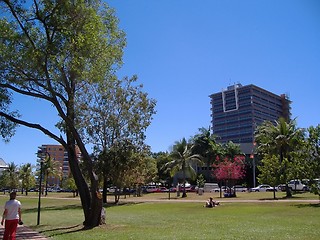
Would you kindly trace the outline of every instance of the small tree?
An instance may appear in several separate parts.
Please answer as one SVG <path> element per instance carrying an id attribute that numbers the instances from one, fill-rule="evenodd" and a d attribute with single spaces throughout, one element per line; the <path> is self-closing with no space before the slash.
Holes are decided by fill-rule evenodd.
<path id="1" fill-rule="evenodd" d="M 205 179 L 203 175 L 201 173 L 198 177 L 196 183 L 197 181 L 197 187 L 199 188 L 203 188 L 205 183 Z"/>
<path id="2" fill-rule="evenodd" d="M 259 182 L 262 183 L 267 183 L 275 187 L 276 186 L 282 182 L 280 171 L 284 167 L 280 165 L 282 164 L 286 164 L 287 166 L 287 162 L 286 158 L 281 164 L 280 162 L 278 158 L 279 157 L 266 155 L 261 161 L 261 165 L 257 167 L 260 171 L 260 174 L 258 178 Z M 273 193 L 274 199 L 276 198 L 275 189 L 274 189 Z"/>
<path id="3" fill-rule="evenodd" d="M 77 195 L 78 195 L 77 187 L 75 183 L 74 178 L 73 179 L 72 174 L 70 174 L 68 178 L 64 179 L 66 180 L 64 181 L 62 186 L 63 188 L 72 190 L 73 194 L 73 198 L 74 197 Z"/>
<path id="4" fill-rule="evenodd" d="M 35 183 L 35 178 L 32 172 L 32 167 L 30 163 L 29 163 L 22 165 L 20 168 L 19 177 L 21 181 L 21 183 L 22 193 L 24 189 L 25 190 L 25 194 L 28 195 L 28 192 L 31 186 L 33 186 Z"/>
<path id="5" fill-rule="evenodd" d="M 240 179 L 242 179 L 245 175 L 245 157 L 242 155 L 238 155 L 233 158 L 226 157 L 219 162 L 212 165 L 214 169 L 213 171 L 213 175 L 217 178 L 218 181 L 224 181 L 230 183 L 230 181 L 235 182 Z M 236 192 L 234 192 L 235 197 L 236 196 Z"/>

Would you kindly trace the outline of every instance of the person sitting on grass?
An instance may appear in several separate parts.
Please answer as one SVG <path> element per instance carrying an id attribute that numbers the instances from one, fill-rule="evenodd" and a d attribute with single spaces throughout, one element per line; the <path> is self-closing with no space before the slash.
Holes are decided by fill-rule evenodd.
<path id="1" fill-rule="evenodd" d="M 213 201 L 213 199 L 211 196 L 208 201 L 206 201 L 205 207 L 210 208 L 216 207 L 216 206 L 220 205 L 220 203 L 216 201 Z"/>

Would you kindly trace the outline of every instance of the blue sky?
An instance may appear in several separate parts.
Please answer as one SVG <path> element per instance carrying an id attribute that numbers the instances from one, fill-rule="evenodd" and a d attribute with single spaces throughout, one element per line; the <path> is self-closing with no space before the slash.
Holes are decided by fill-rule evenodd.
<path id="1" fill-rule="evenodd" d="M 107 3 L 116 10 L 116 14 L 120 20 L 120 28 L 127 33 L 127 44 L 124 57 L 124 65 L 119 73 L 119 77 L 137 75 L 139 83 L 144 84 L 144 90 L 153 98 L 157 100 L 157 112 L 151 125 L 147 131 L 147 142 L 154 151 L 168 151 L 174 142 L 184 137 L 188 138 L 198 132 L 198 128 L 210 126 L 210 102 L 209 95 L 217 92 L 231 84 L 239 83 L 243 85 L 254 84 L 277 94 L 287 93 L 292 101 L 292 117 L 296 117 L 299 128 L 319 125 L 320 113 L 318 105 L 320 101 L 320 1 L 315 0 L 301 1 L 292 0 L 288 1 L 265 0 L 258 1 L 176 0 L 112 0 Z M 0 155 L 7 163 L 12 162 L 19 164 L 30 162 L 35 164 L 37 147 L 43 144 L 55 144 L 55 142 L 35 130 L 19 127 L 15 136 L 6 144 L 0 141 Z M 14 106 L 22 108 L 21 112 L 26 119 L 42 123 L 50 128 L 56 121 L 56 115 L 51 107 L 36 100 L 25 100 L 18 98 Z"/>

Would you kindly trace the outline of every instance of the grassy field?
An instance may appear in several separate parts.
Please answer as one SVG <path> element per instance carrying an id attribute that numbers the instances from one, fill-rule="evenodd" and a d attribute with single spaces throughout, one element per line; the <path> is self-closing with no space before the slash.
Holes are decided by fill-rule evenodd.
<path id="1" fill-rule="evenodd" d="M 289 201 L 282 201 L 283 193 L 277 193 L 278 200 L 272 201 L 254 202 L 250 200 L 261 199 L 273 199 L 273 193 L 239 193 L 234 202 L 226 202 L 224 198 L 220 199 L 218 193 L 204 195 L 200 196 L 189 192 L 187 199 L 191 202 L 180 202 L 175 193 L 171 195 L 172 200 L 168 201 L 168 194 L 146 194 L 142 198 L 132 197 L 122 198 L 120 205 L 110 205 L 106 207 L 107 215 L 107 224 L 90 230 L 82 230 L 83 212 L 78 198 L 72 198 L 70 194 L 63 194 L 51 194 L 47 197 L 42 197 L 41 220 L 40 226 L 36 226 L 38 198 L 35 194 L 28 197 L 18 196 L 23 205 L 23 219 L 26 225 L 54 239 L 135 239 L 309 239 L 319 239 L 320 231 L 320 207 L 319 202 L 298 202 L 294 200 L 319 199 L 315 195 L 307 193 L 297 194 Z M 221 206 L 211 209 L 204 208 L 203 203 L 210 195 L 221 201 Z M 0 203 L 2 206 L 9 196 L 0 195 Z M 156 202 L 143 202 L 148 200 Z M 135 199 L 135 203 L 129 202 Z"/>

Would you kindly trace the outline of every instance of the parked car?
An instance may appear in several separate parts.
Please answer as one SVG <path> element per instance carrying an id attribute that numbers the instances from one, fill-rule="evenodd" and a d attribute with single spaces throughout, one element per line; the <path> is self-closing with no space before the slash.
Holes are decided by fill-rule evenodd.
<path id="1" fill-rule="evenodd" d="M 168 192 L 170 190 L 168 188 L 164 187 L 160 187 L 159 190 L 161 192 Z"/>
<path id="2" fill-rule="evenodd" d="M 293 180 L 289 181 L 288 186 L 291 190 L 298 191 L 307 191 L 309 190 L 308 186 L 304 184 L 299 180 L 295 179 L 297 180 Z"/>
<path id="3" fill-rule="evenodd" d="M 286 184 L 281 184 L 277 186 L 278 190 L 284 192 L 286 191 Z"/>
<path id="4" fill-rule="evenodd" d="M 150 193 L 159 192 L 159 188 L 156 186 L 147 186 L 146 191 L 148 193 Z"/>
<path id="5" fill-rule="evenodd" d="M 216 188 L 210 190 L 210 192 L 220 192 L 220 188 L 222 192 L 227 192 L 230 188 L 226 186 L 221 186 L 221 189 L 220 187 Z"/>
<path id="6" fill-rule="evenodd" d="M 232 190 L 235 192 L 246 192 L 247 191 L 247 187 L 240 185 L 236 185 L 232 187 Z"/>
<path id="7" fill-rule="evenodd" d="M 113 186 L 108 188 L 107 187 L 107 192 L 111 192 L 112 193 L 116 192 L 117 187 Z"/>
<path id="8" fill-rule="evenodd" d="M 219 188 L 219 187 L 218 183 L 205 183 L 203 189 L 204 192 L 211 192 L 213 188 L 214 189 Z"/>
<path id="9" fill-rule="evenodd" d="M 277 188 L 274 188 L 269 185 L 265 184 L 262 184 L 254 188 L 251 188 L 250 191 L 253 192 L 262 192 L 273 191 L 277 191 Z"/>
<path id="10" fill-rule="evenodd" d="M 196 192 L 196 190 L 195 186 L 188 185 L 190 186 L 186 186 L 185 190 L 187 191 L 185 192 Z M 179 191 L 182 192 L 184 191 L 184 189 L 183 185 L 179 185 Z"/>

